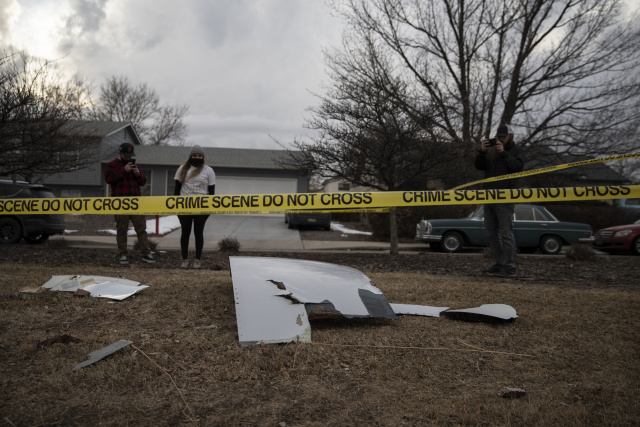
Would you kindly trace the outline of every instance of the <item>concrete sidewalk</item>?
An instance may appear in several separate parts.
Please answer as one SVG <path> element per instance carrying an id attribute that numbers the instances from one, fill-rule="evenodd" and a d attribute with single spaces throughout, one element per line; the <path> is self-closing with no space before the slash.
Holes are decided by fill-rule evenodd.
<path id="1" fill-rule="evenodd" d="M 256 251 L 271 252 L 291 252 L 306 251 L 311 252 L 334 251 L 372 251 L 389 252 L 389 242 L 343 241 L 291 240 L 254 240 L 244 239 L 240 241 L 241 251 L 252 252 Z M 72 247 L 103 248 L 111 248 L 116 249 L 116 236 L 81 236 L 65 235 L 63 236 L 52 236 L 50 240 L 63 239 Z M 151 235 L 150 239 L 158 243 L 156 250 L 180 250 L 180 238 L 172 233 L 165 236 L 158 237 Z M 420 243 L 401 243 L 398 248 L 402 251 L 420 251 L 428 249 L 428 245 Z M 218 241 L 205 238 L 204 246 L 205 250 L 217 250 Z M 136 236 L 129 236 L 128 242 L 131 247 L 136 240 Z M 193 236 L 190 243 L 191 250 L 195 245 Z"/>

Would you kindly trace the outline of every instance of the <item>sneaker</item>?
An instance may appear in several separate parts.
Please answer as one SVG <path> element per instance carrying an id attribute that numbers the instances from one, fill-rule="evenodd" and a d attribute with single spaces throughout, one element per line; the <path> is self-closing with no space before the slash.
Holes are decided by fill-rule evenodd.
<path id="1" fill-rule="evenodd" d="M 201 268 L 201 262 L 197 261 L 194 261 L 193 266 L 192 264 L 192 268 L 197 269 Z"/>
<path id="2" fill-rule="evenodd" d="M 503 277 L 517 277 L 517 275 L 516 271 L 512 270 L 502 270 L 498 272 L 493 274 L 494 276 Z"/>
<path id="3" fill-rule="evenodd" d="M 142 260 L 148 263 L 155 263 L 156 261 L 152 254 L 147 254 L 142 257 Z"/>
<path id="4" fill-rule="evenodd" d="M 180 266 L 182 268 L 188 268 L 189 266 L 189 261 L 183 261 Z"/>
<path id="5" fill-rule="evenodd" d="M 494 275 L 502 271 L 502 269 L 501 267 L 497 265 L 493 265 L 492 267 L 487 270 L 483 271 L 484 274 Z"/>
<path id="6" fill-rule="evenodd" d="M 119 259 L 119 263 L 122 265 L 126 265 L 130 263 L 129 262 L 128 259 L 126 255 L 122 255 Z"/>

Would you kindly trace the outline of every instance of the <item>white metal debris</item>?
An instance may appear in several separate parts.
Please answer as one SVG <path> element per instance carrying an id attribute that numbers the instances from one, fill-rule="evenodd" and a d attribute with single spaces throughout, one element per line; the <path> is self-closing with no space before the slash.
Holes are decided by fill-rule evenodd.
<path id="1" fill-rule="evenodd" d="M 230 266 L 233 283 L 239 339 L 241 345 L 248 345 L 262 343 L 303 342 L 311 342 L 311 330 L 308 316 L 331 317 L 337 315 L 348 318 L 359 317 L 368 317 L 392 320 L 396 319 L 394 312 L 380 290 L 370 284 L 369 278 L 356 269 L 338 265 L 313 261 L 263 257 L 230 257 Z"/>
<path id="2" fill-rule="evenodd" d="M 120 300 L 125 299 L 140 291 L 149 287 L 132 280 L 121 278 L 102 276 L 72 275 L 58 275 L 53 277 L 41 287 L 54 291 L 75 292 L 80 289 L 90 292 L 91 296 Z"/>

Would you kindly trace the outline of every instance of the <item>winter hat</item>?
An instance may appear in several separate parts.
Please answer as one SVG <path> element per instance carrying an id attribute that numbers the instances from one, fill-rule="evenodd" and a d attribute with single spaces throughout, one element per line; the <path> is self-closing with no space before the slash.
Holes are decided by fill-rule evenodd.
<path id="1" fill-rule="evenodd" d="M 513 134 L 513 130 L 511 126 L 504 124 L 498 127 L 496 135 L 500 137 L 510 135 L 508 134 Z"/>
<path id="2" fill-rule="evenodd" d="M 205 153 L 202 147 L 198 145 L 194 145 L 191 150 L 189 156 L 190 157 L 195 154 L 200 154 L 204 157 L 205 157 Z"/>

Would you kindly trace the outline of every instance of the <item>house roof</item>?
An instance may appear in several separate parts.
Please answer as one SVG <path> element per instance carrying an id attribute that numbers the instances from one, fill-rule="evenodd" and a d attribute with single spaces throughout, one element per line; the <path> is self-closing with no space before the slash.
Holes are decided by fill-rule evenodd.
<path id="1" fill-rule="evenodd" d="M 552 172 L 574 177 L 580 180 L 597 181 L 617 183 L 625 183 L 630 181 L 629 179 L 608 166 L 604 163 L 595 163 L 587 165 L 583 165 Z M 542 147 L 529 148 L 526 153 L 527 159 L 524 170 L 531 170 L 592 159 L 590 157 L 579 155 L 565 154 L 557 153 L 549 147 Z"/>
<path id="2" fill-rule="evenodd" d="M 205 154 L 206 164 L 214 167 L 244 168 L 255 169 L 283 169 L 277 163 L 277 159 L 285 157 L 287 152 L 283 150 L 249 149 L 210 147 L 203 147 Z M 177 166 L 183 163 L 189 156 L 191 147 L 162 146 L 136 146 L 135 151 L 136 158 L 140 163 L 152 165 L 173 165 Z M 103 159 L 103 163 L 112 161 L 111 156 L 107 159 Z"/>
<path id="3" fill-rule="evenodd" d="M 75 132 L 97 137 L 104 138 L 114 134 L 126 128 L 131 128 L 129 129 L 134 137 L 134 144 L 141 144 L 139 137 L 136 132 L 131 123 L 127 122 L 98 121 L 80 120 L 70 120 L 66 126 L 71 132 Z"/>

